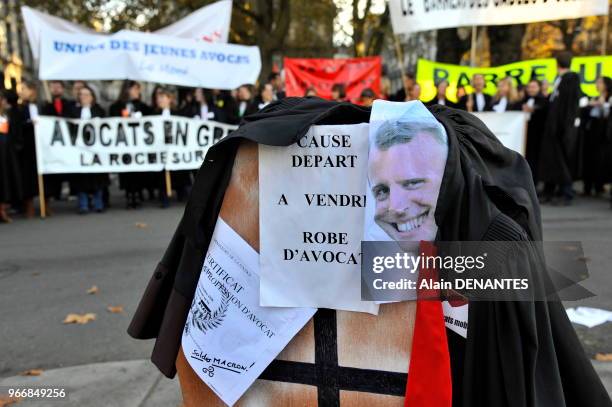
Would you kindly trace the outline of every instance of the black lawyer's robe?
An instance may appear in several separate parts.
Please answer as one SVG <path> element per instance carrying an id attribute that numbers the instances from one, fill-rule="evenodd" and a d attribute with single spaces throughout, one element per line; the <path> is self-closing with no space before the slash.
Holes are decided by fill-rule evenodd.
<path id="1" fill-rule="evenodd" d="M 23 144 L 20 127 L 20 120 L 15 108 L 8 108 L 3 115 L 8 122 L 8 132 L 0 132 L 0 203 L 4 204 L 9 203 L 16 203 L 20 201 L 24 198 L 23 189 L 23 184 L 19 162 L 19 152 L 23 149 Z"/>
<path id="2" fill-rule="evenodd" d="M 534 98 L 534 110 L 530 115 L 527 126 L 526 159 L 530 166 L 535 184 L 537 185 L 538 179 L 539 159 L 542 142 L 542 138 L 546 127 L 546 119 L 548 108 L 548 99 L 542 95 L 539 95 Z M 521 103 L 521 106 L 527 103 L 530 97 L 525 97 Z"/>
<path id="3" fill-rule="evenodd" d="M 448 331 L 452 370 L 454 406 L 521 407 L 612 406 L 607 394 L 585 354 L 560 302 L 480 302 L 470 302 L 468 336 L 465 340 Z M 148 285 L 128 331 L 134 338 L 157 338 L 151 359 L 165 375 L 172 377 L 176 373 L 174 365 L 179 350 L 185 321 L 197 283 L 204 256 L 210 241 L 230 176 L 236 149 L 241 139 L 277 146 L 290 145 L 302 137 L 313 124 L 349 124 L 369 121 L 369 109 L 346 103 L 336 103 L 314 98 L 288 98 L 274 103 L 244 120 L 242 126 L 210 149 L 202 166 L 182 220 L 165 254 Z M 440 227 L 437 239 L 441 241 L 462 240 L 542 240 L 539 208 L 528 165 L 520 155 L 504 148 L 476 116 L 437 105 L 430 110 L 444 126 L 449 136 L 449 153 L 435 216 Z M 523 274 L 522 262 L 507 264 L 514 274 Z"/>
<path id="4" fill-rule="evenodd" d="M 61 198 L 62 187 L 62 183 L 69 178 L 69 174 L 46 174 L 43 176 L 44 182 L 44 192 L 46 197 L 53 197 L 57 199 Z M 51 102 L 46 102 L 42 104 L 39 114 L 47 116 L 64 117 L 68 117 L 75 105 L 74 101 L 62 97 L 58 99 L 61 101 L 61 111 L 56 110 L 56 106 L 54 102 L 57 98 L 53 98 Z"/>
<path id="5" fill-rule="evenodd" d="M 424 103 L 425 106 L 431 106 L 438 105 L 439 100 L 437 96 L 437 95 L 431 99 L 425 102 Z M 451 101 L 447 99 L 445 99 L 444 104 L 445 102 L 444 106 L 452 108 L 458 108 L 458 104 Z"/>
<path id="6" fill-rule="evenodd" d="M 569 184 L 580 176 L 581 166 L 578 132 L 576 125 L 576 120 L 579 116 L 579 100 L 583 96 L 580 86 L 580 80 L 579 75 L 571 71 L 563 74 L 555 92 L 550 97 L 549 109 L 546 121 L 546 129 L 543 136 L 540 152 L 539 177 L 541 181 L 558 184 Z"/>
<path id="7" fill-rule="evenodd" d="M 462 110 L 467 111 L 467 107 L 468 101 L 470 97 L 474 98 L 474 93 L 469 95 L 465 95 L 460 98 L 457 103 L 457 108 Z M 492 107 L 493 99 L 489 94 L 483 93 L 485 103 L 482 111 L 484 112 L 493 111 Z M 477 108 L 475 98 L 473 104 L 473 111 L 476 112 Z"/>
<path id="8" fill-rule="evenodd" d="M 76 173 L 70 175 L 70 185 L 74 193 L 92 193 L 110 185 L 109 175 L 106 173 Z M 106 116 L 104 109 L 96 103 L 90 109 L 92 118 L 102 118 Z M 74 106 L 69 113 L 69 118 L 79 119 L 81 118 L 82 106 Z M 77 132 L 79 127 L 71 123 L 68 127 L 71 132 Z"/>
<path id="9" fill-rule="evenodd" d="M 23 188 L 23 195 L 24 199 L 28 199 L 38 195 L 38 174 L 37 169 L 35 141 L 34 124 L 30 116 L 29 103 L 17 105 L 17 120 L 20 120 L 21 135 L 23 146 L 19 153 L 20 171 L 21 169 Z"/>

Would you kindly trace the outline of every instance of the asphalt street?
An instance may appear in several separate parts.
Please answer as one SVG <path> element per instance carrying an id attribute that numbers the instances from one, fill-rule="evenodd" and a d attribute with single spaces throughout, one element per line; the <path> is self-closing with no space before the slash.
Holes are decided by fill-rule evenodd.
<path id="1" fill-rule="evenodd" d="M 0 355 L 0 377 L 9 376 L 21 371 L 33 368 L 45 369 L 107 361 L 116 361 L 148 358 L 152 345 L 151 341 L 135 341 L 126 334 L 128 324 L 155 266 L 162 256 L 182 213 L 182 207 L 175 203 L 171 208 L 161 209 L 153 203 L 139 210 L 125 210 L 118 199 L 115 207 L 101 214 L 76 215 L 74 202 L 61 202 L 56 206 L 55 215 L 44 220 L 27 220 L 17 219 L 11 224 L 0 225 Z M 69 313 L 96 313 L 96 320 L 84 325 L 69 325 L 61 323 Z M 107 306 L 123 306 L 124 313 L 109 313 Z M 98 294 L 86 294 L 93 285 L 98 287 Z"/>
<path id="2" fill-rule="evenodd" d="M 0 226 L 0 378 L 12 376 L 27 369 L 50 369 L 94 363 L 147 359 L 153 342 L 132 340 L 126 333 L 127 326 L 146 284 L 170 239 L 184 208 L 176 202 L 170 209 L 160 209 L 156 203 L 150 203 L 140 210 L 125 210 L 120 197 L 115 197 L 114 207 L 104 214 L 77 215 L 74 210 L 75 202 L 60 202 L 56 207 L 55 215 L 44 220 L 26 220 L 18 218 L 11 224 Z M 566 303 L 566 306 L 585 305 L 612 310 L 612 281 L 609 264 L 612 259 L 612 211 L 604 198 L 582 198 L 572 207 L 543 206 L 543 221 L 546 240 L 583 241 L 591 278 L 583 285 L 598 296 L 577 302 Z M 599 352 L 612 352 L 612 322 L 591 329 L 576 327 L 590 357 Z M 96 313 L 96 319 L 84 325 L 68 325 L 61 323 L 68 313 Z M 107 306 L 123 306 L 124 313 L 107 312 Z M 87 290 L 95 285 L 99 288 L 97 294 L 87 294 Z"/>

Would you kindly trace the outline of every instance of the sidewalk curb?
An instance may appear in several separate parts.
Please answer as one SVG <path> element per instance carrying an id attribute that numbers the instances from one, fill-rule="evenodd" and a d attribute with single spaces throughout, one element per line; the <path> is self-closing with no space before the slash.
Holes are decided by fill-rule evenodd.
<path id="1" fill-rule="evenodd" d="M 608 362 L 592 361 L 592 363 L 597 373 L 601 379 L 603 384 L 612 399 L 612 362 Z"/>
<path id="2" fill-rule="evenodd" d="M 55 406 L 75 407 L 79 406 L 94 407 L 164 407 L 179 406 L 182 401 L 178 381 L 166 379 L 148 359 L 146 360 L 139 360 L 97 363 L 49 370 L 44 372 L 39 376 L 14 376 L 0 380 L 0 386 L 47 386 L 64 388 L 68 394 L 68 399 L 51 403 Z M 24 400 L 13 405 L 17 407 L 40 407 L 40 400 Z"/>
<path id="3" fill-rule="evenodd" d="M 69 396 L 68 400 L 55 402 L 53 406 L 83 407 L 179 407 L 182 402 L 178 380 L 169 380 L 162 375 L 148 359 L 141 360 L 97 363 L 49 370 L 44 372 L 39 376 L 14 376 L 0 380 L 0 386 L 53 386 L 65 388 Z M 591 361 L 609 394 L 612 396 L 612 362 Z M 24 400 L 13 405 L 16 407 L 40 407 L 40 401 L 32 400 Z"/>

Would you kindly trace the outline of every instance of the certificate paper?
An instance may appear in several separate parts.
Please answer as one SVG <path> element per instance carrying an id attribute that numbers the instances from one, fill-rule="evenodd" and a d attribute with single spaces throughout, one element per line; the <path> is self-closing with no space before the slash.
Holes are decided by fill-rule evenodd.
<path id="1" fill-rule="evenodd" d="M 259 306 L 259 254 L 220 218 L 219 218 L 206 256 L 182 338 L 182 347 L 186 358 L 197 375 L 227 404 L 231 406 L 241 397 L 271 362 L 310 319 L 317 310 L 312 308 L 267 308 Z"/>

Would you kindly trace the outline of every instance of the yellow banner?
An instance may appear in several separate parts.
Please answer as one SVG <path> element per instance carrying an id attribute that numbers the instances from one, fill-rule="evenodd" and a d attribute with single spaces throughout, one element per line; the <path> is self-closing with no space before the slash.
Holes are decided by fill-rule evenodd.
<path id="1" fill-rule="evenodd" d="M 469 94 L 472 90 L 470 80 L 475 73 L 483 74 L 487 84 L 484 92 L 492 95 L 496 94 L 496 83 L 507 76 L 513 77 L 515 85 L 520 84 L 526 85 L 532 77 L 540 80 L 545 79 L 552 84 L 557 74 L 555 58 L 522 61 L 495 67 L 473 67 L 439 63 L 423 59 L 418 60 L 417 71 L 417 81 L 422 87 L 421 100 L 426 101 L 433 99 L 436 94 L 435 82 L 445 79 L 449 81 L 449 86 L 447 90 L 447 98 L 453 102 L 457 101 L 456 92 L 458 86 L 463 85 Z M 596 79 L 601 76 L 612 76 L 612 56 L 590 56 L 588 57 L 573 57 L 571 69 L 580 75 L 582 89 L 584 93 L 590 96 L 597 96 L 595 84 Z"/>

